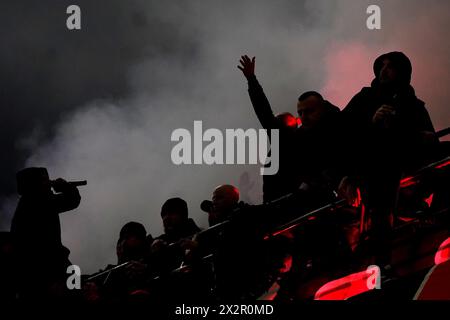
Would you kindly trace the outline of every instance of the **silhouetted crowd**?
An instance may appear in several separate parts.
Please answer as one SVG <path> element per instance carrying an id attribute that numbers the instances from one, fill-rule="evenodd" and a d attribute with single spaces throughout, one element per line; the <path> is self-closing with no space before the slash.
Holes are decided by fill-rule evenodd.
<path id="1" fill-rule="evenodd" d="M 209 228 L 201 230 L 189 216 L 188 204 L 181 198 L 170 198 L 161 206 L 161 216 L 164 233 L 154 239 L 140 222 L 128 222 L 121 228 L 116 247 L 117 264 L 108 266 L 94 274 L 81 276 L 81 290 L 70 290 L 67 285 L 69 258 L 69 250 L 62 245 L 59 214 L 77 208 L 81 200 L 76 184 L 61 179 L 51 180 L 46 168 L 27 168 L 17 173 L 17 185 L 20 198 L 9 232 L 0 233 L 1 257 L 0 271 L 2 299 L 45 300 L 69 300 L 91 302 L 150 302 L 154 303 L 181 302 L 214 303 L 224 301 L 254 301 L 258 299 L 272 299 L 283 301 L 312 298 L 319 287 L 329 281 L 372 264 L 389 270 L 392 260 L 392 246 L 395 227 L 405 221 L 405 215 L 449 210 L 449 166 L 418 183 L 408 183 L 421 168 L 450 156 L 449 143 L 440 142 L 423 102 L 416 97 L 414 89 L 410 84 L 412 71 L 411 61 L 402 52 L 391 52 L 376 58 L 373 67 L 375 77 L 370 86 L 356 94 L 342 111 L 316 91 L 303 92 L 296 101 L 298 118 L 287 112 L 274 115 L 268 99 L 255 75 L 255 58 L 241 57 L 239 68 L 247 80 L 250 99 L 257 117 L 264 129 L 279 130 L 279 170 L 277 174 L 263 176 L 263 203 L 257 205 L 241 202 L 238 188 L 226 183 L 213 190 L 211 200 L 205 200 L 200 208 L 208 214 Z M 433 202 L 426 203 L 432 194 Z"/>

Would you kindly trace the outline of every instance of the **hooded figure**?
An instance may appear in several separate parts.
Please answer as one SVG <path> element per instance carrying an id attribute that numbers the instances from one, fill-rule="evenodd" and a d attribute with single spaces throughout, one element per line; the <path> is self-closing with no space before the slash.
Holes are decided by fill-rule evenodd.
<path id="1" fill-rule="evenodd" d="M 77 208 L 80 203 L 80 195 L 76 187 L 62 179 L 51 181 L 46 168 L 39 168 L 34 167 L 23 169 L 17 173 L 17 189 L 21 197 L 18 203 L 11 225 L 11 234 L 14 240 L 18 277 L 19 294 L 25 298 L 42 298 L 47 295 L 59 295 L 59 291 L 54 286 L 62 283 L 65 287 L 65 280 L 67 276 L 66 269 L 71 263 L 68 259 L 70 251 L 61 243 L 61 231 L 59 214 Z M 33 272 L 29 273 L 31 265 Z"/>
<path id="2" fill-rule="evenodd" d="M 180 198 L 171 198 L 164 203 L 161 209 L 161 216 L 163 223 L 165 233 L 156 238 L 152 244 L 151 248 L 155 269 L 159 272 L 169 272 L 179 267 L 184 260 L 186 248 L 185 245 L 194 235 L 200 231 L 200 229 L 191 218 L 188 217 L 188 207 L 186 201 Z"/>
<path id="3" fill-rule="evenodd" d="M 147 240 L 147 233 L 145 227 L 140 223 L 132 221 L 125 224 L 120 231 L 119 239 L 116 248 L 118 260 L 118 264 L 133 260 L 140 260 L 145 259 L 147 255 L 149 250 Z"/>
<path id="4" fill-rule="evenodd" d="M 418 154 L 417 147 L 425 147 L 427 143 L 438 142 L 433 135 L 435 131 L 428 113 L 422 101 L 416 97 L 414 88 L 410 84 L 412 72 L 411 63 L 407 56 L 400 52 L 391 52 L 382 55 L 375 60 L 373 67 L 375 78 L 372 82 L 370 87 L 365 87 L 357 94 L 351 100 L 343 111 L 346 123 L 349 130 L 352 146 L 356 142 L 359 147 L 363 147 L 363 152 L 367 154 L 368 150 L 372 149 L 372 145 L 367 145 L 367 141 L 373 143 L 374 139 L 380 141 L 384 137 L 383 148 L 391 146 L 385 143 L 387 139 L 392 140 L 393 153 L 397 156 L 403 155 L 399 158 L 402 168 L 413 170 L 422 164 L 417 159 Z M 376 138 L 367 140 L 370 137 Z"/>
<path id="5" fill-rule="evenodd" d="M 375 253 L 380 259 L 378 263 L 386 263 L 389 258 L 386 252 L 393 220 L 393 212 L 396 205 L 399 183 L 402 173 L 413 171 L 422 166 L 426 159 L 422 157 L 437 141 L 434 129 L 428 113 L 422 101 L 416 97 L 414 89 L 410 84 L 412 72 L 411 62 L 406 55 L 400 52 L 391 52 L 382 55 L 375 60 L 373 67 L 375 78 L 372 82 L 370 87 L 366 87 L 353 97 L 342 113 L 347 134 L 345 154 L 349 157 L 346 160 L 349 175 L 357 178 L 355 183 L 361 187 L 362 195 L 368 213 L 370 229 L 374 242 Z"/>
<path id="6" fill-rule="evenodd" d="M 163 221 L 164 231 L 165 233 L 157 238 L 163 240 L 168 243 L 173 243 L 178 241 L 184 238 L 189 238 L 201 230 L 195 223 L 193 219 L 188 217 L 188 207 L 186 201 L 180 198 L 171 198 L 166 201 L 163 205 L 161 209 L 161 217 Z"/>

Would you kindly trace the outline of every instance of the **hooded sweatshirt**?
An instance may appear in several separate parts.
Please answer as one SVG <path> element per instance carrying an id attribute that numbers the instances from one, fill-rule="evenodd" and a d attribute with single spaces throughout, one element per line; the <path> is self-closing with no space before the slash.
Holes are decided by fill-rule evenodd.
<path id="1" fill-rule="evenodd" d="M 417 163 L 417 151 L 420 147 L 421 135 L 423 131 L 435 132 L 432 122 L 423 102 L 416 97 L 414 88 L 410 85 L 412 72 L 412 67 L 409 58 L 401 52 L 391 52 L 382 55 L 375 60 L 373 67 L 375 77 L 370 87 L 365 87 L 357 94 L 351 100 L 342 112 L 344 120 L 348 143 L 348 150 L 352 156 L 353 163 L 352 168 L 360 167 L 357 162 L 369 161 L 375 152 L 384 152 L 390 155 L 390 159 L 397 159 L 402 167 L 410 167 Z M 376 112 L 383 105 L 388 105 L 393 107 L 395 111 L 392 126 L 388 128 L 382 128 L 374 124 L 372 120 Z M 379 77 L 385 59 L 390 60 L 392 66 L 397 72 L 397 79 L 389 84 L 381 83 Z"/>

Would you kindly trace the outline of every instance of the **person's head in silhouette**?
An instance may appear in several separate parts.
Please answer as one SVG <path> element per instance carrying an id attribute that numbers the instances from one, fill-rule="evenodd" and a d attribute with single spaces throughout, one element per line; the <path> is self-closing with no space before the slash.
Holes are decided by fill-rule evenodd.
<path id="1" fill-rule="evenodd" d="M 298 98 L 297 107 L 297 111 L 302 124 L 302 129 L 310 129 L 316 126 L 321 120 L 327 111 L 327 107 L 326 102 L 323 98 L 318 92 L 313 91 L 309 91 L 304 93 Z"/>
<path id="2" fill-rule="evenodd" d="M 409 59 L 406 55 L 401 52 L 392 52 L 381 55 L 374 61 L 373 69 L 376 79 L 380 85 L 390 87 L 400 87 L 405 86 L 410 84 L 412 72 L 412 67 L 411 63 Z"/>
<path id="3" fill-rule="evenodd" d="M 127 222 L 122 228 L 120 232 L 119 238 L 116 250 L 118 259 L 118 263 L 121 263 L 132 260 L 138 260 L 143 258 L 147 252 L 148 247 L 146 238 L 147 234 L 145 227 L 141 223 L 135 222 Z"/>
<path id="4" fill-rule="evenodd" d="M 37 196 L 43 196 L 51 194 L 51 181 L 49 178 L 48 172 L 46 168 L 36 167 L 29 167 L 31 168 L 26 168 L 20 171 L 16 174 L 17 184 L 17 190 L 19 195 L 24 196 L 28 196 L 32 195 Z"/>
<path id="5" fill-rule="evenodd" d="M 211 226 L 224 221 L 232 210 L 235 209 L 239 201 L 239 190 L 235 187 L 231 185 L 220 185 L 214 190 L 212 198 L 212 205 L 211 212 L 209 212 L 208 220 L 210 225 Z"/>
<path id="6" fill-rule="evenodd" d="M 182 230 L 188 220 L 188 207 L 186 201 L 180 198 L 171 198 L 166 201 L 163 205 L 161 209 L 161 216 L 163 221 L 164 231 L 167 234 L 175 234 Z"/>

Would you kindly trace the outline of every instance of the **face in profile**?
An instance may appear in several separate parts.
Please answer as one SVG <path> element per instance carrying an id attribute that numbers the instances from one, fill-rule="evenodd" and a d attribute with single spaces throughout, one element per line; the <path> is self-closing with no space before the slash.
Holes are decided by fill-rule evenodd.
<path id="1" fill-rule="evenodd" d="M 324 100 L 319 97 L 315 96 L 310 96 L 302 101 L 298 101 L 297 106 L 297 111 L 299 116 L 301 120 L 302 126 L 305 129 L 309 129 L 315 127 L 322 118 L 324 114 L 325 107 L 324 106 Z"/>

